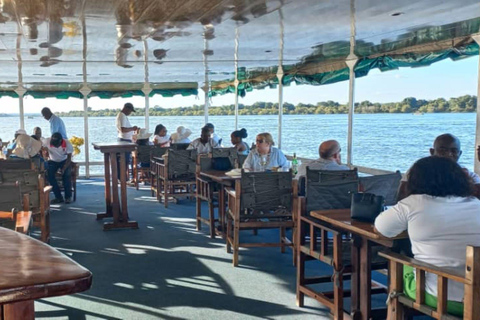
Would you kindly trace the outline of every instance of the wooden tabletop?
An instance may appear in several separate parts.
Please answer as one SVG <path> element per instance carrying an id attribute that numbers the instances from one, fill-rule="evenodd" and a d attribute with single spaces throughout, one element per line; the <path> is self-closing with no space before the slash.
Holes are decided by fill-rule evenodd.
<path id="1" fill-rule="evenodd" d="M 333 226 L 344 230 L 352 233 L 360 235 L 372 240 L 384 240 L 403 239 L 408 238 L 408 234 L 406 232 L 402 233 L 396 237 L 392 238 L 388 238 L 381 235 L 375 232 L 373 223 L 364 222 L 351 219 L 351 214 L 350 209 L 335 209 L 331 210 L 310 211 L 311 216 L 315 218 L 328 223 Z"/>
<path id="2" fill-rule="evenodd" d="M 0 227 L 0 304 L 36 299 L 40 298 L 70 294 L 84 291 L 90 288 L 92 281 L 92 276 L 91 272 L 50 246 L 33 238 L 11 230 Z"/>
<path id="3" fill-rule="evenodd" d="M 135 150 L 137 145 L 135 143 L 119 141 L 118 142 L 104 143 L 92 143 L 93 146 L 95 150 L 100 150 L 101 152 L 105 152 L 122 151 L 127 152 Z"/>
<path id="4" fill-rule="evenodd" d="M 207 171 L 201 171 L 200 174 L 201 175 L 208 178 L 212 179 L 214 181 L 221 183 L 225 183 L 232 182 L 241 178 L 241 175 L 232 176 L 226 175 L 226 172 L 227 172 L 231 170 L 225 171 L 217 170 L 209 170 Z"/>

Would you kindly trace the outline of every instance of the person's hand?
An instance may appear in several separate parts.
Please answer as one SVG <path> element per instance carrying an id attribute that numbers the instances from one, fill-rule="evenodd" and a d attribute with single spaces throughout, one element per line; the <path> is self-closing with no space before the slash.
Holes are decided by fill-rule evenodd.
<path id="1" fill-rule="evenodd" d="M 136 126 L 133 126 L 133 130 L 136 132 L 140 129 Z"/>

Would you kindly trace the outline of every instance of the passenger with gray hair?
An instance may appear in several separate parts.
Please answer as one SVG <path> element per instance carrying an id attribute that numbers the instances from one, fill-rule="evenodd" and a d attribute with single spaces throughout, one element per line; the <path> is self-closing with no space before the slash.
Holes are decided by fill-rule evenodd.
<path id="1" fill-rule="evenodd" d="M 348 166 L 341 163 L 341 148 L 339 142 L 335 140 L 328 140 L 321 143 L 319 147 L 319 155 L 320 157 L 316 160 L 306 162 L 304 161 L 300 166 L 296 177 L 299 178 L 306 175 L 306 167 L 317 170 L 330 170 L 334 171 L 345 170 L 351 170 Z"/>

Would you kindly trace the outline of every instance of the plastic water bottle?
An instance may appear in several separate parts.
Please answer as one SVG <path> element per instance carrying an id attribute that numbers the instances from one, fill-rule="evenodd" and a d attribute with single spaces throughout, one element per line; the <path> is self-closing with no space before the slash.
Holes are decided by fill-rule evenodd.
<path id="1" fill-rule="evenodd" d="M 298 160 L 295 152 L 293 155 L 293 157 L 291 162 L 292 166 L 293 173 L 295 176 L 298 172 Z"/>

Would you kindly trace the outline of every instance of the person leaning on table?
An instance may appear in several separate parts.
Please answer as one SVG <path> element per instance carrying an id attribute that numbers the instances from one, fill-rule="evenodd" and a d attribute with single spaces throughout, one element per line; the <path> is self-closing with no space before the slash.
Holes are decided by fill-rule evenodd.
<path id="1" fill-rule="evenodd" d="M 480 246 L 480 200 L 472 196 L 473 188 L 471 180 L 457 163 L 446 157 L 430 156 L 419 160 L 412 166 L 406 186 L 407 192 L 407 197 L 380 214 L 375 221 L 375 230 L 386 237 L 394 237 L 407 230 L 410 238 L 412 251 L 415 259 L 441 268 L 445 267 L 452 268 L 461 273 L 465 270 L 465 252 L 467 245 Z M 448 296 L 447 311 L 453 314 L 461 315 L 463 311 L 462 302 L 464 293 L 463 284 L 448 280 Z M 437 279 L 435 275 L 426 273 L 425 293 L 425 303 L 432 307 L 436 308 L 437 286 Z M 412 267 L 404 267 L 404 290 L 408 297 L 415 299 L 416 287 L 414 273 Z"/>
<path id="2" fill-rule="evenodd" d="M 257 171 L 262 169 L 265 167 L 266 170 L 270 170 L 274 167 L 282 167 L 287 164 L 287 160 L 285 156 L 281 150 L 277 148 L 273 147 L 274 143 L 273 139 L 270 133 L 264 132 L 266 133 L 261 133 L 256 136 L 256 148 L 249 153 L 243 165 L 243 168 L 248 170 Z M 262 157 L 266 157 L 266 162 L 265 166 L 262 165 Z"/>

